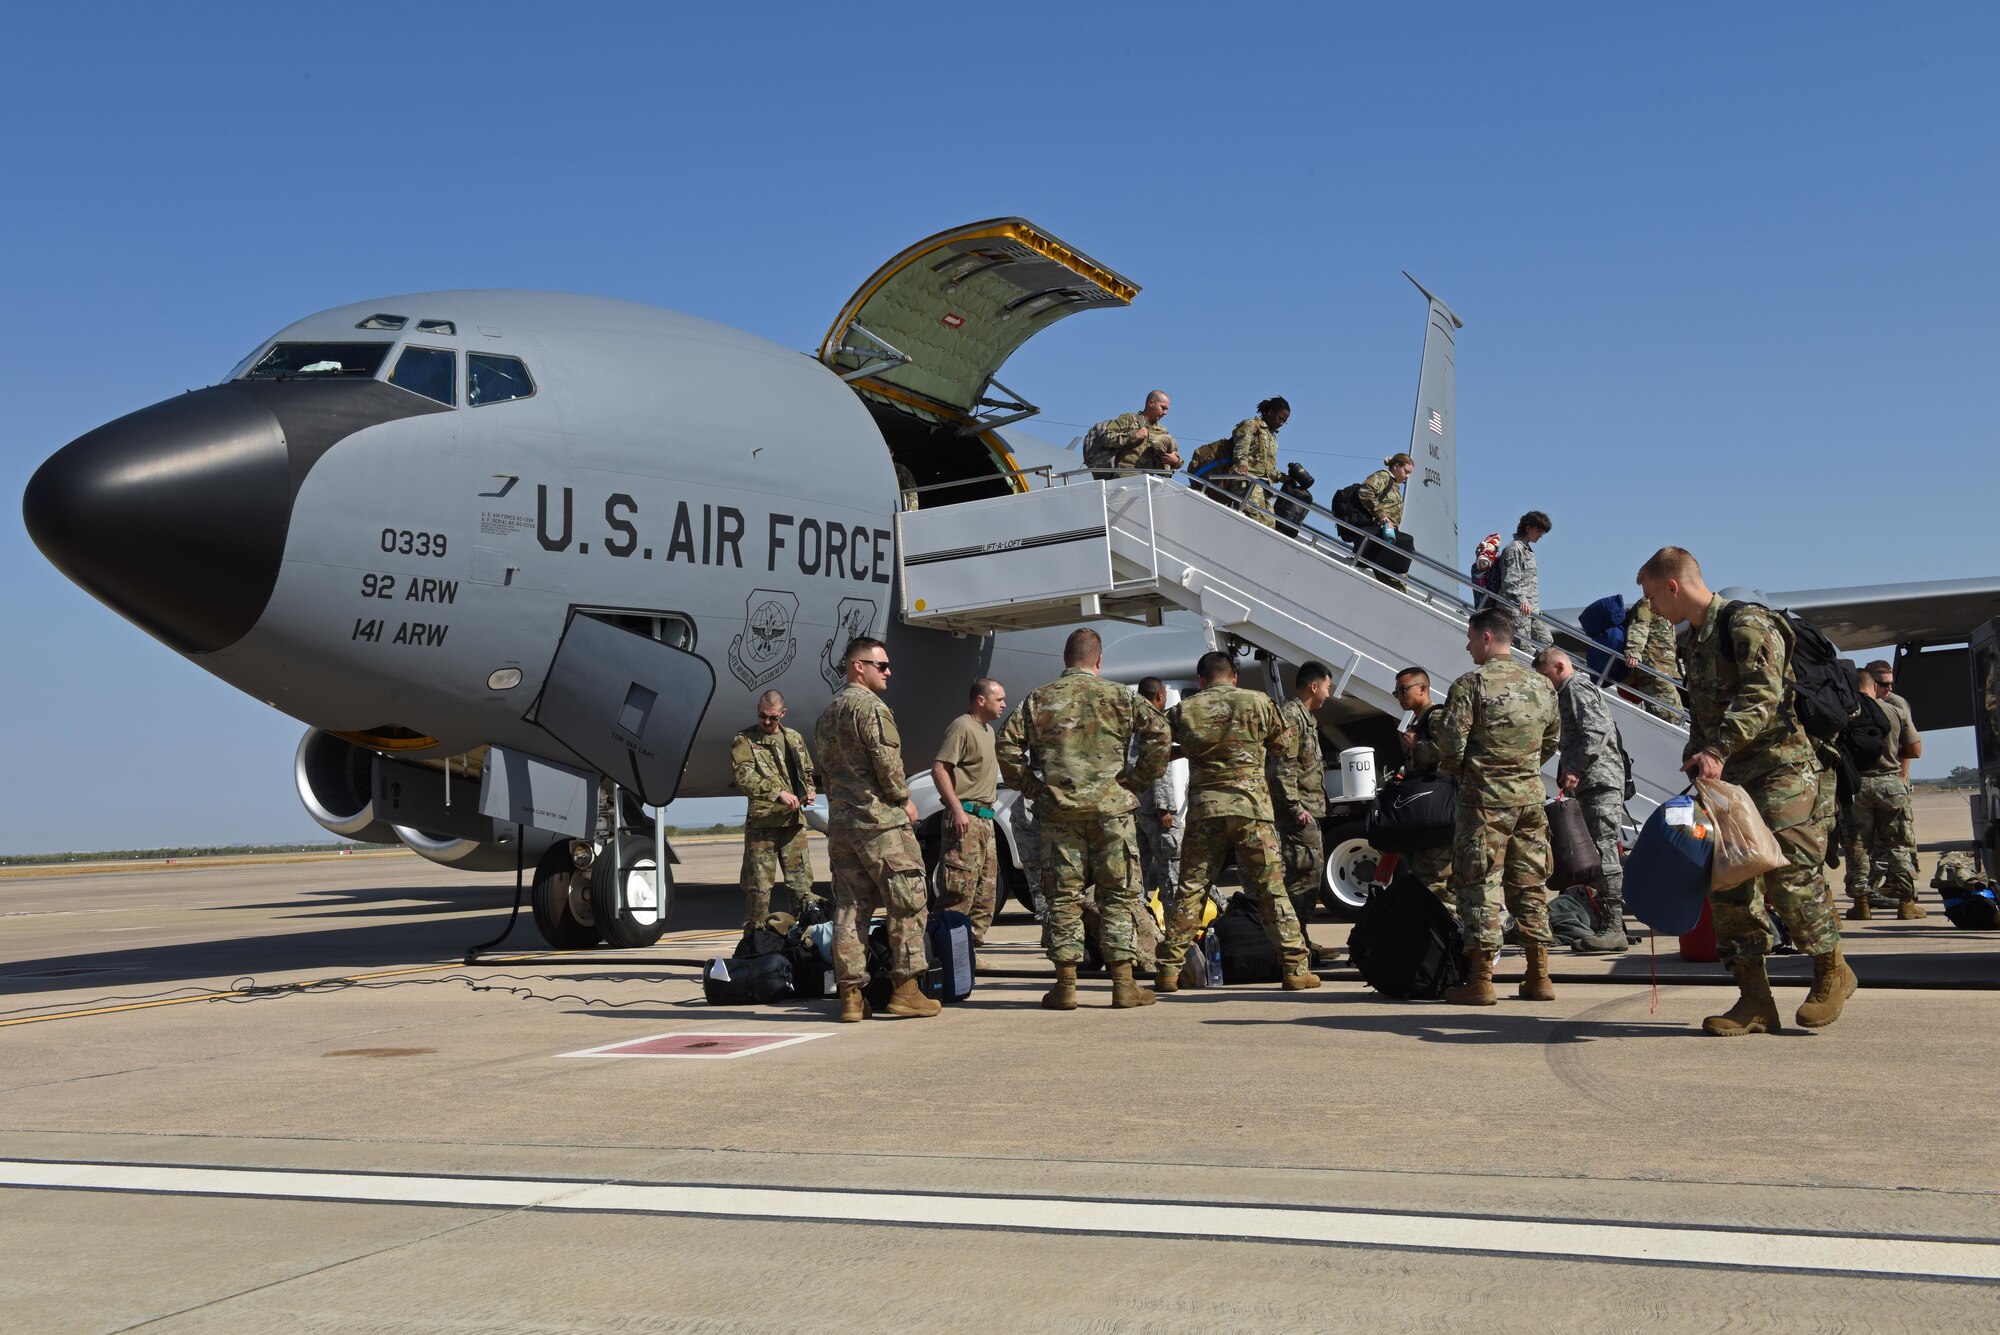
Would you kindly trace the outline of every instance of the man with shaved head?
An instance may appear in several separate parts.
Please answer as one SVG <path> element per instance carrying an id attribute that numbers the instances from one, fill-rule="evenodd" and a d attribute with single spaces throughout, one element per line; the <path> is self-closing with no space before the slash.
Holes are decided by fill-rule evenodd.
<path id="1" fill-rule="evenodd" d="M 1546 647 L 1535 656 L 1533 667 L 1554 686 L 1560 725 L 1560 789 L 1579 803 L 1600 859 L 1600 871 L 1593 888 L 1603 923 L 1602 931 L 1576 944 L 1581 953 L 1621 953 L 1630 945 L 1624 927 L 1623 869 L 1619 845 L 1619 827 L 1625 811 L 1627 762 L 1619 733 L 1600 689 L 1589 677 L 1578 674 L 1566 650 Z"/>
<path id="2" fill-rule="evenodd" d="M 794 912 L 819 901 L 813 889 L 803 808 L 813 803 L 815 778 L 811 758 L 801 734 L 783 725 L 787 714 L 783 694 L 769 689 L 758 698 L 758 723 L 739 732 L 730 745 L 734 786 L 747 796 L 744 848 L 739 884 L 745 895 L 747 927 L 761 925 L 771 910 L 771 890 L 781 879 L 791 892 Z"/>
<path id="3" fill-rule="evenodd" d="M 1175 440 L 1160 423 L 1170 409 L 1170 398 L 1164 390 L 1154 389 L 1147 394 L 1143 409 L 1137 413 L 1125 413 L 1094 429 L 1110 468 L 1099 470 L 1102 477 L 1128 471 L 1178 468 L 1182 461 Z"/>
<path id="4" fill-rule="evenodd" d="M 998 771 L 993 723 L 1006 711 L 1006 688 L 994 679 L 981 677 L 969 687 L 969 708 L 948 726 L 931 771 L 943 809 L 940 845 L 941 884 L 935 907 L 964 913 L 969 918 L 975 947 L 982 947 L 995 910 L 997 861 L 993 830 Z"/>

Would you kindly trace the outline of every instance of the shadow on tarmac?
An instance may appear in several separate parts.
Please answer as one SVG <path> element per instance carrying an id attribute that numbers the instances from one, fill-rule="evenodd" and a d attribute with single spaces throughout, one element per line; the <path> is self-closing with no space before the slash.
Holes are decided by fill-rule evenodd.
<path id="1" fill-rule="evenodd" d="M 1393 1015 L 1319 1014 L 1270 1020 L 1251 1018 L 1206 1020 L 1202 1023 L 1223 1026 L 1289 1024 L 1354 1033 L 1377 1033 L 1447 1044 L 1505 1044 L 1542 1046 L 1628 1038 L 1656 1039 L 1705 1037 L 1700 1030 L 1680 1022 L 1633 1022 L 1573 1019 L 1507 1013 L 1505 999 L 1498 1008 L 1455 1008 L 1432 1015 L 1403 1012 Z M 1777 1037 L 1811 1034 L 1788 1025 Z M 1372 997 L 1352 997 L 1359 1001 L 1373 1001 Z"/>

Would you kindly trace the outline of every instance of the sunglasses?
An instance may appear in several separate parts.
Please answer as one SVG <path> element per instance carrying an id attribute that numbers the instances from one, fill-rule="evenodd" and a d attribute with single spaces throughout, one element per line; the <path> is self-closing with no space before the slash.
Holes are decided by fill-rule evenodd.
<path id="1" fill-rule="evenodd" d="M 764 713 L 760 712 L 758 716 L 760 720 L 768 722 L 780 722 L 786 716 L 783 712 L 775 713 Z"/>
<path id="2" fill-rule="evenodd" d="M 858 666 L 872 667 L 883 672 L 891 671 L 890 661 L 885 660 L 854 660 Z"/>

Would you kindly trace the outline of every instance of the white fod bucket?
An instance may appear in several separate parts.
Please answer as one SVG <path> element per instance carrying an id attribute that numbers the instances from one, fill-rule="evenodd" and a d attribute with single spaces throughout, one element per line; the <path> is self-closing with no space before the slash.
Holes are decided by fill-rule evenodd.
<path id="1" fill-rule="evenodd" d="M 1340 753 L 1343 794 L 1349 800 L 1372 799 L 1376 791 L 1375 755 L 1372 748 L 1358 747 L 1345 750 Z"/>

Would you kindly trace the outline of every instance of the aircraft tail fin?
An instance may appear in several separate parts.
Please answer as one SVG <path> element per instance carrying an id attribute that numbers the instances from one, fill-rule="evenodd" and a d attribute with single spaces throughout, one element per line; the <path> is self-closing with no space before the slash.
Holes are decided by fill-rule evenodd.
<path id="1" fill-rule="evenodd" d="M 1459 567 L 1458 501 L 1456 468 L 1455 335 L 1463 321 L 1405 271 L 1404 275 L 1427 299 L 1429 306 L 1414 417 L 1408 451 L 1417 467 L 1406 489 L 1404 525 L 1421 553 L 1454 569 Z"/>

